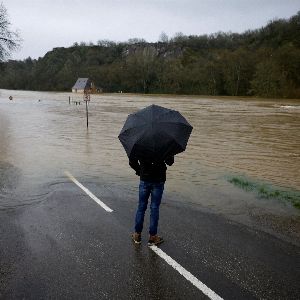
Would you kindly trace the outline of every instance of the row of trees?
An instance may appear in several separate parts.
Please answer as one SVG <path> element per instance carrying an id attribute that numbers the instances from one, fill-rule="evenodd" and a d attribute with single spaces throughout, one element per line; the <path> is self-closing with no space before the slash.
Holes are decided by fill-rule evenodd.
<path id="1" fill-rule="evenodd" d="M 75 43 L 71 48 L 56 48 L 37 60 L 27 59 L 23 61 L 10 61 L 0 64 L 0 88 L 16 89 L 69 91 L 78 77 L 89 77 L 106 92 L 114 92 L 118 91 L 140 93 L 164 93 L 241 96 L 254 95 L 266 97 L 279 97 L 300 98 L 300 11 L 296 15 L 286 20 L 282 19 L 269 22 L 266 27 L 241 34 L 229 33 L 217 33 L 212 35 L 188 36 L 178 33 L 171 39 L 163 32 L 158 43 L 148 43 L 144 40 L 138 39 L 132 39 L 125 43 L 118 43 L 110 41 L 98 41 L 97 45 L 82 43 Z"/>

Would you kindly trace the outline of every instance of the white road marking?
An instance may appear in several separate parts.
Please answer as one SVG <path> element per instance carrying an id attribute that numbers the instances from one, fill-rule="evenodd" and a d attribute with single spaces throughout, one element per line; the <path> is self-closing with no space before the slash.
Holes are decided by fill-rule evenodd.
<path id="1" fill-rule="evenodd" d="M 213 300 L 223 300 L 223 299 L 193 275 L 174 260 L 163 251 L 159 248 L 157 246 L 153 245 L 154 246 L 149 246 L 155 253 L 163 259 L 196 287 L 204 294 Z M 108 212 L 113 212 L 113 210 L 111 209 L 80 183 L 72 174 L 67 171 L 64 171 L 65 175 L 73 182 L 78 186 L 89 196 L 104 209 Z"/>
<path id="2" fill-rule="evenodd" d="M 79 187 L 98 204 L 105 210 L 108 212 L 112 212 L 114 211 L 110 208 L 104 203 L 99 199 L 85 187 L 78 181 L 77 180 L 74 176 L 67 171 L 64 171 L 65 175 Z"/>
<path id="3" fill-rule="evenodd" d="M 153 251 L 163 259 L 171 266 L 176 270 L 189 281 L 211 299 L 214 300 L 224 300 L 212 290 L 199 280 L 193 275 L 174 260 L 163 251 L 159 248 L 157 246 L 153 245 L 154 246 L 149 246 Z"/>

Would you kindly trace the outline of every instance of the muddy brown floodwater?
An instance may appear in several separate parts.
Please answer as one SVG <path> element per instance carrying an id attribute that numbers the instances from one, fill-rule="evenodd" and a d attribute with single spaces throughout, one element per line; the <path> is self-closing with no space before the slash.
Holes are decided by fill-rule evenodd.
<path id="1" fill-rule="evenodd" d="M 282 187 L 300 190 L 300 100 L 277 100 L 200 97 L 170 96 L 151 96 L 116 94 L 92 95 L 89 107 L 89 129 L 86 128 L 85 107 L 81 95 L 63 93 L 18 91 L 0 90 L 0 208 L 12 207 L 40 200 L 66 179 L 63 173 L 67 169 L 76 177 L 82 180 L 101 183 L 107 189 L 125 189 L 129 196 L 135 197 L 137 178 L 129 167 L 126 155 L 117 137 L 128 114 L 153 103 L 180 111 L 194 127 L 186 152 L 176 156 L 176 162 L 168 171 L 168 179 L 166 187 L 166 197 L 170 201 L 189 202 L 238 219 L 247 216 L 254 216 L 257 221 L 261 215 L 299 220 L 299 214 L 295 208 L 276 201 L 257 199 L 255 195 L 242 191 L 228 183 L 228 177 L 243 175 L 254 180 L 266 182 Z M 17 190 L 24 195 L 16 200 L 9 194 Z M 81 105 L 75 105 L 74 101 L 81 101 Z M 13 95 L 13 101 L 9 100 L 9 95 Z M 72 104 L 67 101 L 70 95 Z"/>

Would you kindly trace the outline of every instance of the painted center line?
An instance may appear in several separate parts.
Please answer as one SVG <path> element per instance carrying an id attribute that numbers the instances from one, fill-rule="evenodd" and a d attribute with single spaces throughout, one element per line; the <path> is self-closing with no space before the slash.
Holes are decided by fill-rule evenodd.
<path id="1" fill-rule="evenodd" d="M 153 245 L 154 246 L 149 246 L 155 253 L 163 259 L 183 276 L 195 286 L 204 294 L 213 300 L 224 300 L 212 290 L 199 280 L 193 275 L 174 260 L 163 251 L 159 248 L 157 246 Z"/>
<path id="2" fill-rule="evenodd" d="M 78 181 L 72 174 L 67 171 L 65 171 L 64 174 L 73 182 L 79 187 L 91 198 L 105 210 L 108 212 L 113 212 L 113 210 L 106 205 L 106 204 L 99 199 L 91 192 Z"/>
<path id="3" fill-rule="evenodd" d="M 204 294 L 213 300 L 223 300 L 223 299 L 188 271 L 169 256 L 163 251 L 159 248 L 154 245 L 149 247 L 150 248 L 159 256 L 163 259 L 171 266 L 196 287 Z M 104 203 L 99 199 L 85 187 L 69 172 L 65 171 L 65 175 L 73 182 L 79 187 L 89 196 L 104 209 L 108 212 L 112 212 L 114 211 L 110 208 Z"/>

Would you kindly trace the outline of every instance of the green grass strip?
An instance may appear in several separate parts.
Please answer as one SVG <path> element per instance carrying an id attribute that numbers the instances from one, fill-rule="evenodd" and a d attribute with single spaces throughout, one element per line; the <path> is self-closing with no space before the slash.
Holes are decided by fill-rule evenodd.
<path id="1" fill-rule="evenodd" d="M 234 185 L 244 190 L 248 191 L 252 191 L 256 193 L 260 198 L 269 199 L 275 199 L 292 204 L 295 208 L 300 209 L 300 192 L 298 191 L 280 189 L 273 186 L 269 184 L 258 183 L 242 177 L 232 177 L 227 180 Z"/>

